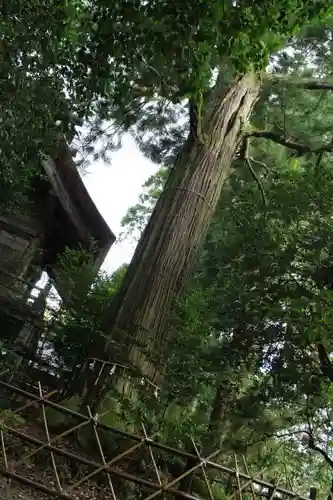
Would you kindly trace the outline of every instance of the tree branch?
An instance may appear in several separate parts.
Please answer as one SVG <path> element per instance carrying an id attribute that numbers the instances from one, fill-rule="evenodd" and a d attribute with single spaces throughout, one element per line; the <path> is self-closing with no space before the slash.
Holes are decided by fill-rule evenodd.
<path id="1" fill-rule="evenodd" d="M 313 78 L 308 78 L 300 77 L 289 75 L 273 73 L 267 73 L 267 76 L 270 81 L 277 83 L 283 83 L 290 84 L 305 90 L 324 90 L 333 91 L 333 82 L 329 82 Z"/>
<path id="2" fill-rule="evenodd" d="M 247 137 L 254 137 L 267 139 L 279 144 L 287 148 L 298 152 L 299 156 L 301 156 L 309 153 L 317 155 L 320 154 L 333 152 L 333 139 L 329 144 L 322 146 L 318 148 L 314 148 L 310 146 L 305 144 L 301 144 L 294 141 L 288 139 L 283 136 L 267 130 L 255 130 L 247 133 Z"/>
<path id="3" fill-rule="evenodd" d="M 262 197 L 263 203 L 265 207 L 267 206 L 267 202 L 264 189 L 261 182 L 259 177 L 257 175 L 252 166 L 251 159 L 248 154 L 249 150 L 249 144 L 248 137 L 250 137 L 246 135 L 245 137 L 240 155 L 242 159 L 243 159 L 249 170 L 252 176 L 256 182 L 259 188 Z"/>
<path id="4" fill-rule="evenodd" d="M 308 407 L 306 413 L 307 414 L 308 428 L 308 430 L 304 433 L 308 435 L 308 448 L 314 451 L 315 451 L 321 455 L 329 466 L 333 469 L 333 461 L 330 457 L 327 452 L 315 444 L 315 440 L 313 432 L 313 428 L 312 426 Z"/>
<path id="5" fill-rule="evenodd" d="M 317 347 L 318 355 L 320 363 L 320 368 L 323 375 L 331 382 L 333 382 L 333 367 L 332 363 L 329 358 L 326 350 L 323 344 L 318 342 Z"/>
<path id="6" fill-rule="evenodd" d="M 307 430 L 301 429 L 299 430 L 287 432 L 280 434 L 277 432 L 273 433 L 269 433 L 265 432 L 261 437 L 248 443 L 248 447 L 251 447 L 257 444 L 265 441 L 269 439 L 274 438 L 281 439 L 279 438 L 291 437 L 300 434 L 307 434 L 308 436 L 309 432 Z"/>
<path id="7" fill-rule="evenodd" d="M 329 466 L 333 469 L 333 461 L 329 456 L 326 451 L 321 448 L 315 444 L 313 436 L 311 435 L 309 439 L 309 443 L 308 446 L 311 450 L 315 451 L 321 455 Z"/>

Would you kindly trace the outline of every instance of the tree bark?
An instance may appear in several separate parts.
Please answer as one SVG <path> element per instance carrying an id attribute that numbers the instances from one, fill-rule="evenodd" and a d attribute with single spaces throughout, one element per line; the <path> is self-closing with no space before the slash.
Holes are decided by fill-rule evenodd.
<path id="1" fill-rule="evenodd" d="M 250 73 L 236 78 L 228 89 L 219 88 L 219 80 L 214 90 L 202 122 L 203 143 L 190 137 L 175 165 L 139 243 L 120 290 L 109 311 L 109 326 L 113 331 L 113 339 L 124 339 L 124 335 L 130 335 L 128 361 L 152 381 L 158 384 L 161 374 L 158 361 L 152 361 L 150 357 L 163 347 L 168 340 L 165 325 L 172 301 L 181 291 L 188 275 L 192 270 L 196 260 L 197 251 L 203 242 L 208 230 L 224 184 L 230 172 L 233 160 L 244 136 L 244 124 L 248 121 L 258 97 L 260 89 L 260 79 L 258 75 Z"/>

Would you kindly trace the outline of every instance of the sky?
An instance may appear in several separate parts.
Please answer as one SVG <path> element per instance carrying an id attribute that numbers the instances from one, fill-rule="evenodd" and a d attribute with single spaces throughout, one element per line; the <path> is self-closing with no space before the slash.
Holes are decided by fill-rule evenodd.
<path id="1" fill-rule="evenodd" d="M 117 237 L 121 231 L 121 221 L 130 206 L 136 204 L 144 183 L 151 175 L 157 171 L 158 166 L 149 160 L 140 152 L 131 136 L 127 135 L 123 138 L 123 147 L 112 155 L 110 163 L 107 164 L 101 161 L 97 161 L 86 171 L 82 177 L 84 183 L 98 209 L 113 232 Z M 110 273 L 117 269 L 121 264 L 129 262 L 135 249 L 135 243 L 127 241 L 118 242 L 116 241 L 111 248 L 109 253 L 102 267 L 102 269 Z"/>

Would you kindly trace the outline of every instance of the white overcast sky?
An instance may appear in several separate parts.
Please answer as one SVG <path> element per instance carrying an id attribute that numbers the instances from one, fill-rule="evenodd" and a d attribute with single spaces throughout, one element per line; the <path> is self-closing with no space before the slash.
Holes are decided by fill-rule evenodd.
<path id="1" fill-rule="evenodd" d="M 122 149 L 114 153 L 109 164 L 99 161 L 94 163 L 83 176 L 83 180 L 92 198 L 101 214 L 111 229 L 117 237 L 121 231 L 121 220 L 130 206 L 136 204 L 139 196 L 141 192 L 143 183 L 147 180 L 149 176 L 156 172 L 158 166 L 149 160 L 138 150 L 133 139 L 129 136 L 124 136 Z M 119 266 L 125 262 L 129 262 L 136 246 L 132 243 L 125 241 L 123 242 L 115 242 L 111 248 L 102 268 L 109 272 L 116 270 Z"/>

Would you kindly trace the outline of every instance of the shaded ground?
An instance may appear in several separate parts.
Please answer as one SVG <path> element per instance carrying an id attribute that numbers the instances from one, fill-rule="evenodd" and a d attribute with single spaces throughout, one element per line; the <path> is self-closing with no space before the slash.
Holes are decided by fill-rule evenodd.
<path id="1" fill-rule="evenodd" d="M 11 500 L 49 500 L 57 498 L 35 489 L 30 488 L 23 484 L 13 481 L 8 482 L 6 478 L 0 477 L 0 500 L 10 499 Z M 107 488 L 99 487 L 95 484 L 90 483 L 80 486 L 71 496 L 76 500 L 84 499 L 89 500 L 104 500 L 111 497 L 111 493 Z M 26 466 L 24 469 L 24 476 L 37 482 L 44 483 L 44 484 L 48 482 L 50 487 L 54 487 L 54 477 L 51 473 L 31 465 L 31 471 L 29 475 L 26 472 Z M 18 473 L 21 471 L 17 470 L 15 471 Z"/>
<path id="2" fill-rule="evenodd" d="M 56 489 L 56 477 L 52 466 L 51 455 L 49 451 L 45 449 L 29 457 L 36 447 L 24 444 L 20 438 L 14 437 L 4 432 L 7 460 L 12 471 L 25 478 L 44 485 L 51 489 Z M 6 499 L 17 500 L 47 500 L 58 498 L 13 480 L 8 481 L 8 479 L 0 475 L 0 500 Z M 101 473 L 91 480 L 86 481 L 80 485 L 71 493 L 67 493 L 75 500 L 100 500 L 111 497 L 111 492 L 107 482 L 106 473 Z M 95 469 L 81 464 L 70 463 L 64 458 L 57 455 L 54 458 L 57 468 L 57 472 L 63 489 L 72 485 Z M 44 430 L 36 425 L 28 425 L 18 429 L 29 436 L 45 441 Z M 59 439 L 55 446 L 77 455 L 84 456 L 73 443 Z M 4 466 L 4 455 L 2 451 L 1 456 L 1 466 Z"/>

